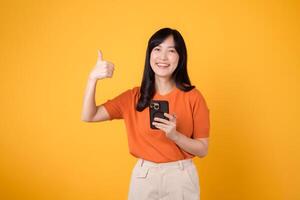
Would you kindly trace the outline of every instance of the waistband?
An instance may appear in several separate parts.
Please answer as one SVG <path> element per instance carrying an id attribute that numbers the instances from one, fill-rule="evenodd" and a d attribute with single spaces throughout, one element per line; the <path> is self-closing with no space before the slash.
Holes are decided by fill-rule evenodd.
<path id="1" fill-rule="evenodd" d="M 145 166 L 159 168 L 169 167 L 173 167 L 177 168 L 184 169 L 184 168 L 194 164 L 192 159 L 189 159 L 174 161 L 162 163 L 157 163 L 140 158 L 139 158 L 137 162 L 137 165 L 142 166 L 140 167 Z"/>

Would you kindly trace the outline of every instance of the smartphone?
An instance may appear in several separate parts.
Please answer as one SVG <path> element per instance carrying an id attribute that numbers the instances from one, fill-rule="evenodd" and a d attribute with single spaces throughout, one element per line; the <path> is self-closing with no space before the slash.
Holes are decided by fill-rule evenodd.
<path id="1" fill-rule="evenodd" d="M 153 129 L 159 129 L 153 125 L 152 122 L 154 122 L 154 118 L 157 117 L 162 118 L 168 120 L 170 119 L 165 116 L 164 117 L 164 113 L 169 113 L 169 106 L 168 101 L 162 100 L 151 100 L 149 107 L 150 121 L 150 127 Z M 161 123 L 160 121 L 159 123 Z"/>

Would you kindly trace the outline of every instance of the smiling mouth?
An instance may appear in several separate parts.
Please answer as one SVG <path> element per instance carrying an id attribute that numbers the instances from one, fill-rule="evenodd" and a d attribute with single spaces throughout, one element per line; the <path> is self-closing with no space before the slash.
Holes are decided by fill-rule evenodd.
<path id="1" fill-rule="evenodd" d="M 169 64 L 160 63 L 156 63 L 156 65 L 160 68 L 165 68 L 169 67 Z"/>

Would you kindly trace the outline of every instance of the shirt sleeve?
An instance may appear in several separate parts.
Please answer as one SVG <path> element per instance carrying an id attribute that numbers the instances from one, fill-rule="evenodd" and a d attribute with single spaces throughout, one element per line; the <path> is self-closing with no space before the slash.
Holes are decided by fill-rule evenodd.
<path id="1" fill-rule="evenodd" d="M 191 136 L 195 139 L 196 138 L 204 138 L 209 137 L 210 126 L 210 122 L 209 115 L 210 112 L 207 106 L 207 104 L 202 94 L 201 94 L 197 89 L 193 98 L 193 136 Z"/>
<path id="2" fill-rule="evenodd" d="M 118 119 L 123 119 L 124 117 L 124 113 L 127 112 L 128 112 L 128 108 L 130 107 L 130 103 L 132 98 L 132 94 L 131 89 L 128 89 L 115 97 L 111 99 L 109 99 L 104 103 L 102 104 L 106 109 L 109 114 L 110 118 L 109 120 Z"/>

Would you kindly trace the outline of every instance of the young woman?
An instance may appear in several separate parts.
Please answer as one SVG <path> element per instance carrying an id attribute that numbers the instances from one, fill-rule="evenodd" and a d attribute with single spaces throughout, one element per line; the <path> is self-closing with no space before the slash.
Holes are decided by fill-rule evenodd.
<path id="1" fill-rule="evenodd" d="M 97 80 L 113 76 L 114 64 L 103 60 L 102 53 L 98 50 L 98 60 L 90 74 L 84 98 L 82 116 L 82 121 L 95 122 L 117 119 L 124 119 L 127 132 L 129 149 L 131 154 L 138 159 L 132 172 L 129 189 L 128 200 L 200 200 L 200 192 L 199 178 L 196 167 L 191 159 L 196 156 L 203 157 L 207 155 L 210 122 L 209 117 L 209 110 L 203 96 L 199 90 L 192 86 L 187 71 L 187 52 L 185 43 L 183 38 L 177 30 L 169 28 L 163 28 L 154 33 L 148 41 L 143 78 L 141 85 L 129 89 L 100 105 L 95 106 L 95 88 Z M 155 117 L 153 124 L 156 129 L 150 127 L 150 110 L 149 106 L 152 100 L 163 101 L 168 101 L 169 113 L 164 113 L 164 117 Z"/>

